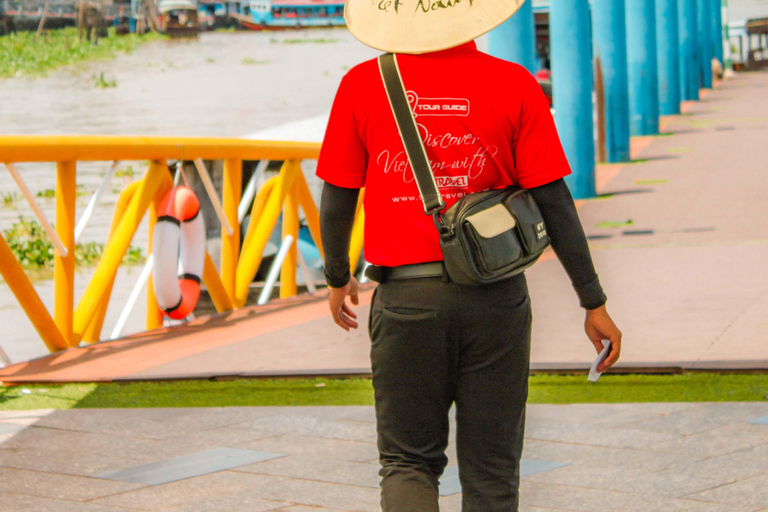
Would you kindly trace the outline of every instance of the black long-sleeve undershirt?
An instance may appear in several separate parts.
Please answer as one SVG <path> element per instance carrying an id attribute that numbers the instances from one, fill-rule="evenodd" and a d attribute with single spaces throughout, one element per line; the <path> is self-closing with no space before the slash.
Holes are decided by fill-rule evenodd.
<path id="1" fill-rule="evenodd" d="M 571 195 L 563 179 L 559 179 L 551 183 L 530 189 L 544 219 L 553 249 L 569 276 L 583 308 L 594 309 L 603 305 L 606 299 L 593 265 L 587 241 Z M 348 189 L 325 183 L 321 199 L 320 218 L 322 241 L 325 254 L 325 274 L 329 286 L 338 288 L 346 285 L 350 278 L 349 247 L 359 193 L 359 189 Z"/>
<path id="2" fill-rule="evenodd" d="M 581 307 L 588 309 L 594 309 L 605 304 L 606 298 L 593 265 L 588 243 L 571 194 L 564 180 L 559 179 L 551 183 L 529 189 L 543 217 L 553 250 L 564 267 L 579 298 Z"/>
<path id="3" fill-rule="evenodd" d="M 324 253 L 324 273 L 329 286 L 336 288 L 345 286 L 350 279 L 350 272 L 349 249 L 360 190 L 338 187 L 326 182 L 323 188 L 319 216 L 320 214 L 321 237 Z"/>

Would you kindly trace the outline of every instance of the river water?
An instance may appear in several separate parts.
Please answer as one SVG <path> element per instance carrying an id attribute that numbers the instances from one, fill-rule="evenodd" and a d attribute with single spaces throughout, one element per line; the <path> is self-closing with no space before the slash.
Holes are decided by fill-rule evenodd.
<path id="1" fill-rule="evenodd" d="M 17 78 L 0 80 L 0 136 L 14 134 L 84 134 L 217 136 L 236 137 L 328 113 L 341 78 L 349 68 L 380 53 L 359 43 L 345 28 L 276 32 L 225 32 L 203 33 L 194 41 L 159 41 L 146 44 L 131 54 L 122 54 L 112 60 L 90 62 L 58 70 L 40 79 Z M 0 325 L 4 326 L 0 344 L 14 363 L 49 353 L 6 285 L 0 281 Z M 104 243 L 117 194 L 130 182 L 141 178 L 144 168 L 139 162 L 127 162 L 121 165 L 121 176 L 114 177 L 81 240 Z M 6 169 L 0 167 L 0 194 L 8 200 L 0 201 L 0 229 L 6 229 L 20 216 L 33 216 Z M 108 337 L 142 267 L 121 267 L 101 338 Z M 77 218 L 112 163 L 108 162 L 79 163 L 77 179 L 82 193 L 78 201 Z M 55 163 L 33 163 L 16 165 L 33 194 L 55 188 Z M 53 290 L 50 271 L 30 272 L 40 296 L 52 312 Z M 144 330 L 144 306 L 142 298 L 130 318 L 123 334 Z M 87 283 L 92 270 L 79 268 L 76 280 L 76 302 Z M 55 220 L 53 199 L 37 199 L 50 221 Z M 146 248 L 146 226 L 142 226 L 132 243 Z M 95 85 L 102 73 L 106 82 L 115 81 L 116 87 L 100 88 Z"/>

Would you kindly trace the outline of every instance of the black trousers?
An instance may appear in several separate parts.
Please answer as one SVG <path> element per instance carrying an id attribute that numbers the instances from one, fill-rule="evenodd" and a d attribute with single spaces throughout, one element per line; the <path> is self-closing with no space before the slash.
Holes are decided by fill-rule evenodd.
<path id="1" fill-rule="evenodd" d="M 531 313 L 525 277 L 521 274 L 508 280 L 483 287 L 462 286 L 432 278 L 387 281 L 377 287 L 372 304 L 369 326 L 372 343 L 371 352 L 382 482 L 382 507 L 385 512 L 438 512 L 438 480 L 447 465 L 446 449 L 449 433 L 449 408 L 456 403 L 456 442 L 464 512 L 516 512 L 518 508 L 519 464 L 522 451 L 529 365 Z"/>

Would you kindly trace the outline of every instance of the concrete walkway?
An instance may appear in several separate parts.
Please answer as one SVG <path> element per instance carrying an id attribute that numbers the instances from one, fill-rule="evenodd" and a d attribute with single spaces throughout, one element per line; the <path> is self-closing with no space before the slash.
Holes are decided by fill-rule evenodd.
<path id="1" fill-rule="evenodd" d="M 0 411 L 0 512 L 117 512 L 121 511 L 226 512 L 254 512 L 276 510 L 288 512 L 379 511 L 379 480 L 373 407 L 133 409 L 112 410 Z M 595 405 L 529 405 L 522 483 L 522 512 L 573 511 L 598 512 L 768 512 L 768 403 L 654 403 Z M 441 483 L 441 511 L 459 511 L 461 497 L 457 483 L 454 444 L 450 444 L 449 467 Z"/>

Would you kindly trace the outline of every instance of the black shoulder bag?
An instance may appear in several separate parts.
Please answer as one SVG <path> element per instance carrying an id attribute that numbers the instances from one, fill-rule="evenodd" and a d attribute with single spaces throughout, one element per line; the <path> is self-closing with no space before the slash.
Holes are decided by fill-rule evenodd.
<path id="1" fill-rule="evenodd" d="M 379 66 L 392 110 L 423 202 L 425 215 L 432 215 L 439 234 L 446 269 L 452 281 L 466 285 L 484 285 L 512 277 L 534 264 L 550 243 L 541 213 L 531 195 L 524 189 L 514 186 L 466 195 L 441 214 L 445 204 L 436 184 L 427 155 L 408 101 L 395 56 L 391 53 L 379 56 Z"/>

